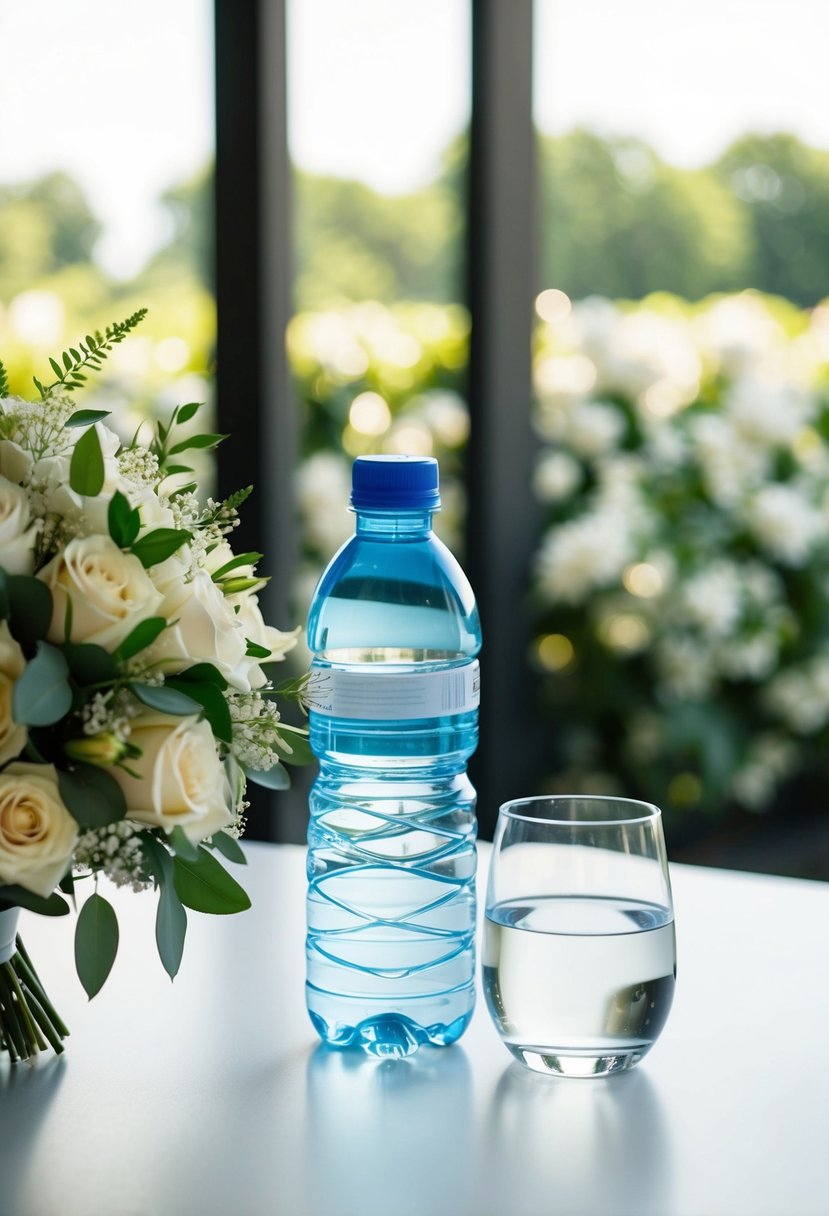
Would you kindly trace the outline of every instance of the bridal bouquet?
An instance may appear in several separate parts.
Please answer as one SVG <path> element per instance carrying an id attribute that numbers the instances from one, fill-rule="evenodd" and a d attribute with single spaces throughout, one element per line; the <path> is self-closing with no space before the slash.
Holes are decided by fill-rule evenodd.
<path id="1" fill-rule="evenodd" d="M 234 553 L 228 540 L 248 488 L 221 502 L 198 503 L 186 453 L 214 448 L 224 436 L 191 433 L 198 403 L 181 404 L 147 442 L 123 443 L 105 423 L 106 412 L 76 408 L 72 395 L 143 318 L 145 309 L 51 359 L 52 382 L 35 381 L 38 400 L 10 397 L 6 372 L 0 363 L 0 1058 L 26 1059 L 50 1045 L 59 1053 L 66 1030 L 45 992 L 16 930 L 19 908 L 57 917 L 76 907 L 75 955 L 79 979 L 90 998 L 101 990 L 119 947 L 116 913 L 97 885 L 101 873 L 116 884 L 157 891 L 156 940 L 162 964 L 172 978 L 180 967 L 189 910 L 233 913 L 249 907 L 247 894 L 221 863 L 245 861 L 238 839 L 243 829 L 247 778 L 275 789 L 289 784 L 284 764 L 309 760 L 305 731 L 281 721 L 275 698 L 297 694 L 290 684 L 275 690 L 263 666 L 283 658 L 296 638 L 264 624 L 256 595 L 266 581 L 255 573 L 261 553 Z"/>

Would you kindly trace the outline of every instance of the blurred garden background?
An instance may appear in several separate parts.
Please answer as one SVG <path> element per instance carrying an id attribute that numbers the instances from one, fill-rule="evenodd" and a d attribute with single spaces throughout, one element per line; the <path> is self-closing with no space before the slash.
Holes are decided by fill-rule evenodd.
<path id="1" fill-rule="evenodd" d="M 534 354 L 535 491 L 541 520 L 528 596 L 536 640 L 514 660 L 530 666 L 546 741 L 542 788 L 645 796 L 665 807 L 675 856 L 829 878 L 829 91 L 818 53 L 829 32 L 829 14 L 812 2 L 674 6 L 635 0 L 621 17 L 610 4 L 539 0 L 536 5 L 536 106 L 540 237 Z M 353 528 L 346 503 L 352 457 L 377 451 L 435 454 L 441 462 L 444 505 L 437 528 L 463 560 L 469 318 L 463 303 L 469 72 L 469 5 L 458 0 L 392 5 L 362 0 L 295 0 L 290 9 L 289 92 L 295 223 L 294 315 L 285 338 L 302 419 L 295 489 L 301 561 L 291 595 L 299 624 L 320 568 Z M 213 266 L 211 4 L 149 2 L 125 24 L 100 0 L 68 6 L 0 0 L 0 35 L 7 63 L 0 85 L 0 350 L 18 394 L 67 342 L 147 305 L 150 313 L 139 334 L 113 352 L 111 373 L 93 390 L 124 431 L 182 401 L 211 400 L 216 336 Z"/>

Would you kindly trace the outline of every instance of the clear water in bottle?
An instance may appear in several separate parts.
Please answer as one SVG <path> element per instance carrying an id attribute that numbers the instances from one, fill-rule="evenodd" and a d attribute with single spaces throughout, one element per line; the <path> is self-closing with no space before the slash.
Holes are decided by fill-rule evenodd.
<path id="1" fill-rule="evenodd" d="M 314 656 L 309 693 L 310 742 L 320 764 L 310 801 L 307 916 L 307 1002 L 311 1019 L 324 1042 L 384 1056 L 406 1056 L 425 1043 L 444 1045 L 456 1041 L 468 1024 L 474 1007 L 475 851 L 475 794 L 465 770 L 477 741 L 479 620 L 471 588 L 456 561 L 430 529 L 437 502 L 437 465 L 433 460 L 400 458 L 361 458 L 355 462 L 352 502 L 358 518 L 355 536 L 337 553 L 320 582 L 309 613 L 308 640 Z"/>

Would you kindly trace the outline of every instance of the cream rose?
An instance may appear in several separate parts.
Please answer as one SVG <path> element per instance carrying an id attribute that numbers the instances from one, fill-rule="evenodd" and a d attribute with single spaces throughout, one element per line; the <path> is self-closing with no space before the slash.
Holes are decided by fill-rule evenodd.
<path id="1" fill-rule="evenodd" d="M 72 600 L 71 641 L 97 644 L 109 650 L 114 649 L 140 621 L 157 614 L 162 598 L 137 557 L 123 552 L 107 535 L 95 535 L 71 541 L 63 552 L 51 560 L 37 575 L 50 587 L 53 598 L 53 616 L 48 635 L 50 642 L 64 641 L 67 601 Z"/>
<path id="2" fill-rule="evenodd" d="M 34 568 L 34 545 L 38 526 L 37 522 L 31 521 L 29 502 L 25 490 L 0 475 L 0 564 L 9 574 L 31 574 Z"/>
<path id="3" fill-rule="evenodd" d="M 17 642 L 12 636 L 6 621 L 1 621 L 0 626 L 0 765 L 19 755 L 27 741 L 27 729 L 13 720 L 12 711 L 13 693 L 15 683 L 22 673 L 26 665 L 22 650 Z"/>
<path id="4" fill-rule="evenodd" d="M 270 662 L 281 661 L 294 646 L 300 632 L 299 628 L 289 632 L 283 632 L 265 623 L 255 594 L 243 594 L 236 597 L 231 597 L 231 601 L 237 601 L 236 618 L 246 639 L 270 651 L 270 657 L 266 659 L 246 659 L 250 666 L 246 675 L 252 688 L 259 688 L 266 682 L 266 678 L 259 665 L 262 662 Z"/>
<path id="5" fill-rule="evenodd" d="M 19 885 L 44 898 L 48 897 L 69 867 L 77 838 L 78 826 L 61 800 L 55 766 L 14 762 L 0 774 L 0 882 Z"/>
<path id="6" fill-rule="evenodd" d="M 162 662 L 165 672 L 179 671 L 199 662 L 212 663 L 234 688 L 250 692 L 251 685 L 248 672 L 250 662 L 246 657 L 247 646 L 243 630 L 235 614 L 222 593 L 205 570 L 199 569 L 188 581 L 183 576 L 163 581 L 166 590 L 160 612 L 171 625 L 146 653 L 151 662 Z"/>
<path id="7" fill-rule="evenodd" d="M 135 777 L 119 768 L 110 770 L 124 792 L 127 802 L 127 818 L 146 824 L 159 827 L 169 832 L 179 825 L 191 841 L 195 843 L 228 826 L 233 819 L 231 787 L 224 766 L 219 758 L 211 729 L 207 722 L 193 717 L 177 719 L 161 714 L 144 714 L 131 722 L 130 743 L 141 749 L 141 757 L 128 763 Z"/>

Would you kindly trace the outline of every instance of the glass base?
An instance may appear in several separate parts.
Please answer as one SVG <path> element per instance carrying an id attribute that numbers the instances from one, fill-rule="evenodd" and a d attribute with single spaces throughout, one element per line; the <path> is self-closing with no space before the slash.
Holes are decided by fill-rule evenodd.
<path id="1" fill-rule="evenodd" d="M 507 1043 L 506 1045 L 513 1056 L 532 1071 L 549 1075 L 572 1078 L 591 1078 L 607 1076 L 629 1070 L 639 1063 L 649 1048 L 650 1044 L 613 1053 L 606 1052 L 584 1051 L 573 1052 L 552 1047 L 543 1049 L 535 1047 L 524 1047 Z"/>

